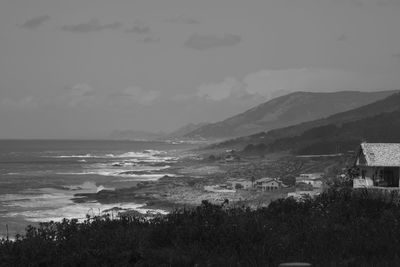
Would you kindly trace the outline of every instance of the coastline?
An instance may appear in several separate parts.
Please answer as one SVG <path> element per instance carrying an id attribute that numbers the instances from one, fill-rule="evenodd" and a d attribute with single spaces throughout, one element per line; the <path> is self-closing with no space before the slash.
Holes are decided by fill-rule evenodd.
<path id="1" fill-rule="evenodd" d="M 208 201 L 215 204 L 221 204 L 228 201 L 230 205 L 245 205 L 254 208 L 268 206 L 270 202 L 277 199 L 286 197 L 288 192 L 294 190 L 290 187 L 272 192 L 267 192 L 253 189 L 249 190 L 231 190 L 214 192 L 204 189 L 211 186 L 225 183 L 230 179 L 240 178 L 249 180 L 248 173 L 254 173 L 257 168 L 269 166 L 273 162 L 281 160 L 281 157 L 260 160 L 260 159 L 249 158 L 241 161 L 229 163 L 217 161 L 210 162 L 199 154 L 195 157 L 189 158 L 181 158 L 167 171 L 174 176 L 166 175 L 154 181 L 139 182 L 134 186 L 127 188 L 112 190 L 105 190 L 95 193 L 86 193 L 76 194 L 72 200 L 76 203 L 82 203 L 95 201 L 104 204 L 133 203 L 144 204 L 143 208 L 162 210 L 170 212 L 176 209 L 196 207 L 204 201 Z M 268 168 L 265 169 L 264 175 L 268 175 Z M 261 172 L 257 175 L 263 175 Z"/>

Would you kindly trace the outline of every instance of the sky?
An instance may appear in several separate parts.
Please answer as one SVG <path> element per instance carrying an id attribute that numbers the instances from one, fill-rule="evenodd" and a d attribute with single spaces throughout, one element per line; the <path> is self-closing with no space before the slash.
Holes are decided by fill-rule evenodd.
<path id="1" fill-rule="evenodd" d="M 275 97 L 296 91 L 311 91 L 322 92 L 348 90 L 372 91 L 400 89 L 400 0 L 150 0 L 1 0 L 0 5 L 0 138 L 105 138 L 114 130 L 136 130 L 169 132 L 188 123 L 215 122 L 239 113 Z"/>

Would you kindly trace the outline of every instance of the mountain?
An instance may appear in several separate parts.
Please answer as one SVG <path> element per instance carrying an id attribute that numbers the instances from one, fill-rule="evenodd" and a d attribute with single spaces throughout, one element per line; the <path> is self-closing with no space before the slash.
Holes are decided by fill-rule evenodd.
<path id="1" fill-rule="evenodd" d="M 200 123 L 196 124 L 192 123 L 188 123 L 190 124 L 185 125 L 170 133 L 166 133 L 160 132 L 157 133 L 144 131 L 124 130 L 116 130 L 112 132 L 109 136 L 110 139 L 115 140 L 126 140 L 149 141 L 154 141 L 172 139 L 184 139 L 183 136 L 203 126 L 207 125 L 207 123 Z"/>
<path id="2" fill-rule="evenodd" d="M 353 109 L 373 102 L 386 97 L 394 93 L 396 91 L 365 92 L 348 91 L 323 93 L 307 92 L 297 92 L 276 98 L 269 101 L 247 111 L 220 122 L 208 124 L 188 133 L 184 136 L 190 138 L 199 137 L 209 139 L 224 139 L 253 134 L 258 132 L 271 130 L 326 117 L 336 113 Z"/>
<path id="3" fill-rule="evenodd" d="M 200 123 L 196 124 L 192 123 L 188 123 L 190 124 L 185 125 L 170 133 L 168 135 L 169 138 L 180 138 L 188 134 L 189 133 L 194 131 L 201 127 L 208 125 L 208 123 Z"/>
<path id="4" fill-rule="evenodd" d="M 271 152 L 289 150 L 297 154 L 323 154 L 344 153 L 348 151 L 354 151 L 359 144 L 363 141 L 383 143 L 400 143 L 400 108 L 394 112 L 383 113 L 375 116 L 362 119 L 355 121 L 345 123 L 341 125 L 331 124 L 310 129 L 299 136 L 279 139 L 270 144 L 265 149 Z"/>
<path id="5" fill-rule="evenodd" d="M 365 140 L 372 142 L 400 142 L 400 93 L 396 93 L 386 98 L 364 106 L 348 111 L 339 113 L 326 118 L 303 123 L 296 125 L 244 137 L 231 140 L 215 145 L 215 147 L 247 147 L 243 150 L 249 152 L 255 151 L 260 152 L 273 152 L 289 150 L 299 154 L 325 154 L 341 152 L 354 149 L 360 141 Z"/>

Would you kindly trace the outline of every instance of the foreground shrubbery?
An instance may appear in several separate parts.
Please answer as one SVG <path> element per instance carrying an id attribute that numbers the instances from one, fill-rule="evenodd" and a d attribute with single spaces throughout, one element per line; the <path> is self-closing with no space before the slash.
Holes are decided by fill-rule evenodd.
<path id="1" fill-rule="evenodd" d="M 38 228 L 29 227 L 23 237 L 18 237 L 16 242 L 0 241 L 0 265 L 27 266 L 123 266 L 131 265 L 146 266 L 276 266 L 281 262 L 294 261 L 303 261 L 310 262 L 317 266 L 400 266 L 400 209 L 397 194 L 383 193 L 376 191 L 353 191 L 349 189 L 328 191 L 314 200 L 308 199 L 298 203 L 292 198 L 275 201 L 267 208 L 252 210 L 245 208 L 228 208 L 204 203 L 195 209 L 177 211 L 165 217 L 159 217 L 149 221 L 136 217 L 122 217 L 116 221 L 106 217 L 90 219 L 80 224 L 74 220 L 57 223 L 44 223 Z"/>

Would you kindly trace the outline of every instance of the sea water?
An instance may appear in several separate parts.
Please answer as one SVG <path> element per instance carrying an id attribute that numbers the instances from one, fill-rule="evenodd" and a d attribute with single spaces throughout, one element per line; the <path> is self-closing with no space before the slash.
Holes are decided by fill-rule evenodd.
<path id="1" fill-rule="evenodd" d="M 6 224 L 10 234 L 22 233 L 25 226 L 29 224 L 45 221 L 59 221 L 65 218 L 85 219 L 86 215 L 101 215 L 103 211 L 115 208 L 128 210 L 132 209 L 142 212 L 147 212 L 146 208 L 139 204 L 133 203 L 119 203 L 103 205 L 97 202 L 81 203 L 74 203 L 71 199 L 78 193 L 95 193 L 105 189 L 111 190 L 134 186 L 141 181 L 154 181 L 166 175 L 175 175 L 169 172 L 170 166 L 177 162 L 181 154 L 194 146 L 186 144 L 172 144 L 164 142 L 110 141 L 42 140 L 0 140 L 0 237 L 6 235 Z"/>

